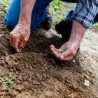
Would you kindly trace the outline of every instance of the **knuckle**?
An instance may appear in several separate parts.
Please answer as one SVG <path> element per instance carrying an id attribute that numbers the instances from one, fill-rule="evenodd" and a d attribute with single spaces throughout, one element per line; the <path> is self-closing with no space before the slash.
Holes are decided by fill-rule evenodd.
<path id="1" fill-rule="evenodd" d="M 26 38 L 24 38 L 23 41 L 26 42 L 29 40 Z"/>
<path id="2" fill-rule="evenodd" d="M 15 38 L 15 35 L 12 33 L 10 33 L 9 37 L 11 38 Z"/>

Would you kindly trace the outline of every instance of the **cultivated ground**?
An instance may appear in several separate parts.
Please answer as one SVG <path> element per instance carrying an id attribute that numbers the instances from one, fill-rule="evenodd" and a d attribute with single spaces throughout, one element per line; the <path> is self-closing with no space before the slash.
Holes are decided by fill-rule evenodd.
<path id="1" fill-rule="evenodd" d="M 39 27 L 35 29 L 32 33 L 30 38 L 26 46 L 22 52 L 20 53 L 15 53 L 11 47 L 9 45 L 9 32 L 6 28 L 3 23 L 5 12 L 3 11 L 4 7 L 0 4 L 0 98 L 98 98 L 98 33 L 96 33 L 90 30 L 87 31 L 81 44 L 80 50 L 76 57 L 75 57 L 73 61 L 69 62 L 62 62 L 55 59 L 51 54 L 49 50 L 49 46 L 50 44 L 54 44 L 58 47 L 62 45 L 63 42 L 60 39 L 53 28 L 49 32 L 45 31 Z M 67 6 L 66 8 L 66 12 L 67 11 L 72 8 Z M 59 12 L 57 13 L 61 13 L 63 12 Z M 67 13 L 62 13 L 65 14 Z"/>

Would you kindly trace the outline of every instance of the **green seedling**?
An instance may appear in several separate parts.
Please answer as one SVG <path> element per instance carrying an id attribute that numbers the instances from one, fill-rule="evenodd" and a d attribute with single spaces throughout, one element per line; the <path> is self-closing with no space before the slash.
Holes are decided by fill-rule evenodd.
<path id="1" fill-rule="evenodd" d="M 61 11 L 62 9 L 60 6 L 64 4 L 64 3 L 59 0 L 53 0 L 51 4 L 50 5 L 52 11 L 55 12 L 59 10 Z"/>
<path id="2" fill-rule="evenodd" d="M 81 56 L 79 55 L 81 54 L 79 50 L 77 53 L 77 56 Z"/>
<path id="3" fill-rule="evenodd" d="M 64 16 L 60 14 L 57 15 L 58 19 L 62 20 L 63 19 L 64 19 L 65 16 Z"/>
<path id="4" fill-rule="evenodd" d="M 5 80 L 4 83 L 6 86 L 9 86 L 13 84 L 14 83 L 11 72 Z"/>
<path id="5" fill-rule="evenodd" d="M 46 64 L 42 65 L 42 72 L 45 73 L 47 69 L 46 65 L 44 65 Z"/>
<path id="6" fill-rule="evenodd" d="M 76 64 L 76 60 L 74 59 L 71 61 Z"/>

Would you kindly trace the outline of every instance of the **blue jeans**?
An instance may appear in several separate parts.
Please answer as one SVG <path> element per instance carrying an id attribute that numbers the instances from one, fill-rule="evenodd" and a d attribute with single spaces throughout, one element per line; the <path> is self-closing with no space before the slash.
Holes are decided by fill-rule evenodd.
<path id="1" fill-rule="evenodd" d="M 48 6 L 49 4 L 52 0 L 36 0 L 36 3 L 32 12 L 31 21 L 31 31 L 33 29 L 46 19 Z M 17 24 L 19 19 L 20 13 L 20 8 L 21 2 L 20 1 L 22 0 L 12 0 L 12 1 L 11 5 L 10 5 L 5 18 L 5 23 L 6 27 L 10 30 L 13 30 L 14 28 Z M 68 22 L 72 22 L 72 12 L 75 10 L 71 10 L 73 11 L 70 11 L 66 17 L 66 19 Z M 75 3 L 79 0 L 63 0 L 62 1 Z M 98 22 L 98 13 L 97 16 L 95 18 L 94 23 Z"/>

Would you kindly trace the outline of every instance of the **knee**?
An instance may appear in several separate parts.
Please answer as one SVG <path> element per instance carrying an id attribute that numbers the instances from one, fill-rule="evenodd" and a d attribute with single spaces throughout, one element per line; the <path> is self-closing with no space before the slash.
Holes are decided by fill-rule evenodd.
<path id="1" fill-rule="evenodd" d="M 15 27 L 17 23 L 16 19 L 13 19 L 13 17 L 8 17 L 6 14 L 4 21 L 4 23 L 9 30 L 12 31 Z"/>

